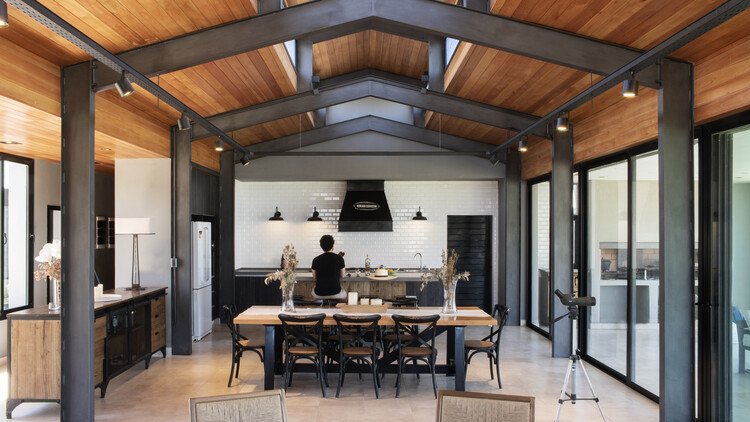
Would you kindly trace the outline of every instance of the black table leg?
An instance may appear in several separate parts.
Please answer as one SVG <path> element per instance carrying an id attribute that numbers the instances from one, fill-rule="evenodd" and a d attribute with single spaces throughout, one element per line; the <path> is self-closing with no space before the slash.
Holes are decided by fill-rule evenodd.
<path id="1" fill-rule="evenodd" d="M 454 340 L 453 348 L 455 375 L 455 391 L 465 391 L 465 387 L 466 369 L 464 365 L 464 353 L 465 331 L 465 327 L 461 326 L 457 326 L 453 328 L 454 330 L 454 336 L 452 336 Z"/>
<path id="2" fill-rule="evenodd" d="M 451 376 L 455 374 L 455 327 L 451 326 L 448 328 L 447 345 L 447 355 L 446 359 L 447 369 L 446 375 Z"/>
<path id="3" fill-rule="evenodd" d="M 264 390 L 270 390 L 274 389 L 274 367 L 276 359 L 276 350 L 275 331 L 276 327 L 272 325 L 267 325 L 265 326 L 264 365 L 264 371 L 265 375 L 264 380 Z"/>

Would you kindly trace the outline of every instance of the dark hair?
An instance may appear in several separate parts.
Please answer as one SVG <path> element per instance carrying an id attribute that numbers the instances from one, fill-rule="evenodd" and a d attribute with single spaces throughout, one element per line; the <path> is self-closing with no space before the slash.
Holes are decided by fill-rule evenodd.
<path id="1" fill-rule="evenodd" d="M 330 235 L 325 235 L 320 238 L 320 245 L 323 250 L 327 252 L 328 251 L 333 249 L 334 243 L 334 238 Z"/>

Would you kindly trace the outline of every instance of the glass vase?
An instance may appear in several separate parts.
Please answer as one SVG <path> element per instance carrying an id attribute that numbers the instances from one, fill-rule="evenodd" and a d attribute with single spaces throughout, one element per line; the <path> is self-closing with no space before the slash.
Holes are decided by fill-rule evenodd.
<path id="1" fill-rule="evenodd" d="M 458 313 L 456 305 L 456 292 L 457 282 L 453 282 L 451 283 L 443 283 L 444 289 L 444 300 L 442 312 L 444 314 L 456 314 Z"/>
<path id="2" fill-rule="evenodd" d="M 282 287 L 282 297 L 281 312 L 286 313 L 295 313 L 294 298 L 294 287 L 295 283 L 285 283 Z"/>
<path id="3" fill-rule="evenodd" d="M 61 307 L 61 283 L 58 279 L 50 277 L 50 297 L 49 310 L 59 310 Z"/>

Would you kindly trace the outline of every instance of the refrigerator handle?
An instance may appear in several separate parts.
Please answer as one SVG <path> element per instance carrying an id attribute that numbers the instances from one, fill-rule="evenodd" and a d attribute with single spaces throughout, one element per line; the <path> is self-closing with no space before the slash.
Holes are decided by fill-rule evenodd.
<path id="1" fill-rule="evenodd" d="M 204 258 L 203 256 L 204 262 L 204 279 L 210 282 L 210 272 L 209 268 L 210 264 L 210 254 L 211 256 L 210 240 L 208 235 L 209 231 L 207 229 L 204 238 Z"/>

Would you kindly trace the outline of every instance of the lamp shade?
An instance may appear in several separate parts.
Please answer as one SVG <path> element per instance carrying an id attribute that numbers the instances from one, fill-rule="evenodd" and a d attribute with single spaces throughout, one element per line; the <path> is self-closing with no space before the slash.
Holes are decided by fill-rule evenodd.
<path id="1" fill-rule="evenodd" d="M 147 234 L 152 234 L 150 222 L 150 218 L 115 218 L 115 234 L 122 235 Z"/>

